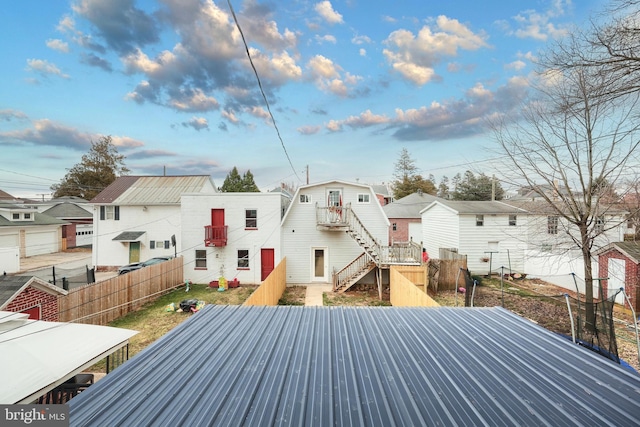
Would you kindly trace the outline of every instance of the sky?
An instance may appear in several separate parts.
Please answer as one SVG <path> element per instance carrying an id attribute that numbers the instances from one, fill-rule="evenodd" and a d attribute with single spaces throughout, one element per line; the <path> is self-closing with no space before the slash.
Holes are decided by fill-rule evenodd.
<path id="1" fill-rule="evenodd" d="M 311 183 L 336 179 L 371 184 L 390 183 L 401 149 L 406 148 L 422 176 L 433 175 L 437 180 L 470 170 L 490 174 L 502 167 L 487 120 L 514 112 L 525 98 L 538 54 L 577 25 L 584 26 L 591 15 L 605 6 L 605 0 L 494 0 L 490 1 L 374 0 L 289 1 L 229 0 L 238 23 L 237 27 L 228 1 L 182 0 L 81 0 L 67 1 L 25 0 L 4 3 L 0 16 L 2 64 L 0 78 L 0 189 L 18 197 L 50 198 L 50 185 L 58 183 L 100 137 L 109 135 L 133 175 L 172 175 L 209 174 L 218 187 L 234 165 L 242 175 L 249 169 L 260 189 L 267 191 L 284 183 L 295 186 Z"/>

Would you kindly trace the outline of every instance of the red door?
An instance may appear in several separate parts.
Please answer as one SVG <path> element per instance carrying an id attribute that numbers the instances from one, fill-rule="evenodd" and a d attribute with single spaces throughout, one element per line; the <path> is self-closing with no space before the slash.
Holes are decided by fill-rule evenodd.
<path id="1" fill-rule="evenodd" d="M 274 269 L 274 249 L 267 249 L 263 248 L 261 251 L 261 281 L 264 281 L 267 277 Z"/>
<path id="2" fill-rule="evenodd" d="M 35 306 L 28 309 L 22 311 L 22 313 L 29 314 L 29 319 L 32 320 L 40 320 L 41 318 L 41 310 L 40 306 Z"/>
<path id="3" fill-rule="evenodd" d="M 221 227 L 225 225 L 225 220 L 224 209 L 212 209 L 211 212 L 211 225 L 214 227 Z"/>

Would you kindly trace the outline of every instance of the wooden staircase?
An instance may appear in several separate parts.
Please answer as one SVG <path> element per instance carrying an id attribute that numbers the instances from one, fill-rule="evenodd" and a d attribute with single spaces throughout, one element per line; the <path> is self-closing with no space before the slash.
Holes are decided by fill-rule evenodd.
<path id="1" fill-rule="evenodd" d="M 347 234 L 354 239 L 363 250 L 363 253 L 342 269 L 333 273 L 333 289 L 337 292 L 345 292 L 359 280 L 376 267 L 380 265 L 381 259 L 381 248 L 379 244 L 362 223 L 353 210 L 349 209 L 349 213 L 345 218 L 348 225 Z"/>

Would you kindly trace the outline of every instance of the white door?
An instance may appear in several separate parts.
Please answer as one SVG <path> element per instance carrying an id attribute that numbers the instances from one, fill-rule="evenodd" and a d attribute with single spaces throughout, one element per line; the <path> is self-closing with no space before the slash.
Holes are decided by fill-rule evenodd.
<path id="1" fill-rule="evenodd" d="M 342 193 L 341 189 L 328 189 L 327 192 L 328 222 L 333 223 L 337 222 L 341 222 L 343 217 L 342 212 Z"/>
<path id="2" fill-rule="evenodd" d="M 311 249 L 311 282 L 328 282 L 328 259 L 327 248 L 323 247 L 315 247 Z"/>
<path id="3" fill-rule="evenodd" d="M 609 258 L 608 263 L 608 293 L 607 297 L 610 297 L 616 293 L 621 288 L 625 288 L 625 260 L 619 259 Z M 619 293 L 616 297 L 615 302 L 620 304 L 624 304 L 625 299 L 623 294 Z"/>

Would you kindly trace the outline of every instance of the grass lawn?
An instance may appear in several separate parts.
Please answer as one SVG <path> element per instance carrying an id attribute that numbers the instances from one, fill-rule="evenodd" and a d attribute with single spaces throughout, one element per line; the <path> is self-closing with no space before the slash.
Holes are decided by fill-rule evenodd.
<path id="1" fill-rule="evenodd" d="M 241 305 L 257 287 L 253 286 L 243 286 L 228 289 L 223 292 L 218 292 L 217 288 L 211 288 L 204 284 L 191 284 L 190 289 L 187 293 L 184 287 L 173 291 L 144 306 L 140 309 L 110 323 L 109 326 L 135 330 L 140 332 L 130 339 L 129 350 L 130 357 L 134 355 L 192 315 L 192 313 L 176 312 L 166 310 L 167 305 L 174 303 L 177 309 L 181 301 L 188 299 L 195 299 L 203 301 L 207 304 L 228 305 Z M 104 372 L 104 361 L 94 367 L 99 370 L 101 364 Z"/>

